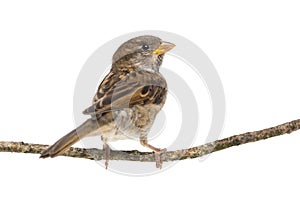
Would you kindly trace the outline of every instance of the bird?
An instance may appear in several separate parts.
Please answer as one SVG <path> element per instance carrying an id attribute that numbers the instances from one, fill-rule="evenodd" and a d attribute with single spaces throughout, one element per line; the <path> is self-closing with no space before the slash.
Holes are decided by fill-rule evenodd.
<path id="1" fill-rule="evenodd" d="M 160 72 L 160 68 L 166 53 L 175 47 L 175 44 L 162 40 L 158 37 L 150 35 L 145 35 L 132 38 L 120 45 L 113 55 L 112 60 L 111 69 L 100 84 L 92 101 L 92 105 L 83 111 L 83 114 L 89 115 L 88 119 L 75 129 L 71 131 L 41 153 L 40 158 L 55 157 L 61 155 L 70 147 L 81 139 L 87 137 L 100 135 L 103 142 L 103 146 L 106 170 L 108 167 L 110 152 L 109 142 L 120 140 L 129 139 L 138 140 L 142 146 L 148 148 L 154 152 L 156 164 L 156 168 L 162 168 L 161 154 L 165 152 L 166 148 L 157 148 L 148 143 L 147 136 L 152 126 L 156 116 L 165 104 L 168 90 L 166 80 Z"/>

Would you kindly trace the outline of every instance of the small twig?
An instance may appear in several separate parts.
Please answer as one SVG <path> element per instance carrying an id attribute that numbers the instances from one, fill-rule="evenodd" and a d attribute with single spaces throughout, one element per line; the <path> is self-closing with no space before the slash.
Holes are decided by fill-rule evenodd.
<path id="1" fill-rule="evenodd" d="M 189 158 L 195 158 L 199 157 L 221 150 L 226 149 L 230 147 L 257 141 L 293 132 L 300 129 L 300 119 L 292 121 L 273 127 L 262 130 L 235 135 L 230 137 L 205 144 L 187 149 L 172 151 L 165 152 L 162 156 L 162 161 L 170 161 L 181 160 Z M 11 152 L 26 153 L 39 154 L 45 149 L 50 146 L 46 145 L 36 144 L 32 144 L 20 142 L 0 142 L 0 152 Z M 153 162 L 155 161 L 153 152 L 140 152 L 136 150 L 130 151 L 111 151 L 110 156 L 110 160 L 126 160 L 130 161 Z M 62 155 L 65 156 L 72 157 L 89 159 L 94 160 L 103 160 L 103 150 L 96 149 L 70 148 Z"/>

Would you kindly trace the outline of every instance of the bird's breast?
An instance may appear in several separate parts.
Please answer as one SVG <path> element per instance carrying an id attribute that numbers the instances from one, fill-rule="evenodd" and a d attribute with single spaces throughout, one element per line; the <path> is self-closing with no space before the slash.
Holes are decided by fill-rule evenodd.
<path id="1" fill-rule="evenodd" d="M 143 105 L 145 106 L 137 105 L 130 108 L 126 108 L 121 110 L 113 111 L 110 113 L 105 115 L 99 119 L 99 126 L 103 141 L 107 142 L 112 141 L 127 139 L 138 139 L 142 136 L 147 136 L 158 112 L 161 110 L 162 106 L 160 105 L 148 104 L 150 105 Z"/>

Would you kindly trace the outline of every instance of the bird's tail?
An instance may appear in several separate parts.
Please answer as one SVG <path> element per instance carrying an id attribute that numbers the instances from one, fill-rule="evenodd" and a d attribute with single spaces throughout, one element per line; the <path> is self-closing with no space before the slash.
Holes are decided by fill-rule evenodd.
<path id="1" fill-rule="evenodd" d="M 98 124 L 96 120 L 94 120 L 90 119 L 86 121 L 76 129 L 73 130 L 69 133 L 60 139 L 54 144 L 42 152 L 40 158 L 55 157 L 60 155 L 67 149 L 82 138 L 88 136 L 96 130 L 99 128 Z"/>

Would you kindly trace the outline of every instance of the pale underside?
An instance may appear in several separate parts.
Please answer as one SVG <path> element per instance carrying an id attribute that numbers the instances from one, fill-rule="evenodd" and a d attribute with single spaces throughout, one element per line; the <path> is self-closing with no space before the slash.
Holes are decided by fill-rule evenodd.
<path id="1" fill-rule="evenodd" d="M 112 113 L 107 113 L 104 117 L 100 117 L 95 123 L 98 122 L 99 128 L 87 135 L 88 137 L 95 136 L 101 136 L 102 142 L 110 142 L 119 140 L 130 139 L 137 140 L 141 137 L 146 137 L 148 134 L 157 114 L 160 110 L 162 106 L 160 105 L 147 105 L 143 106 L 137 105 L 131 108 L 127 108 L 120 110 L 110 112 Z"/>

